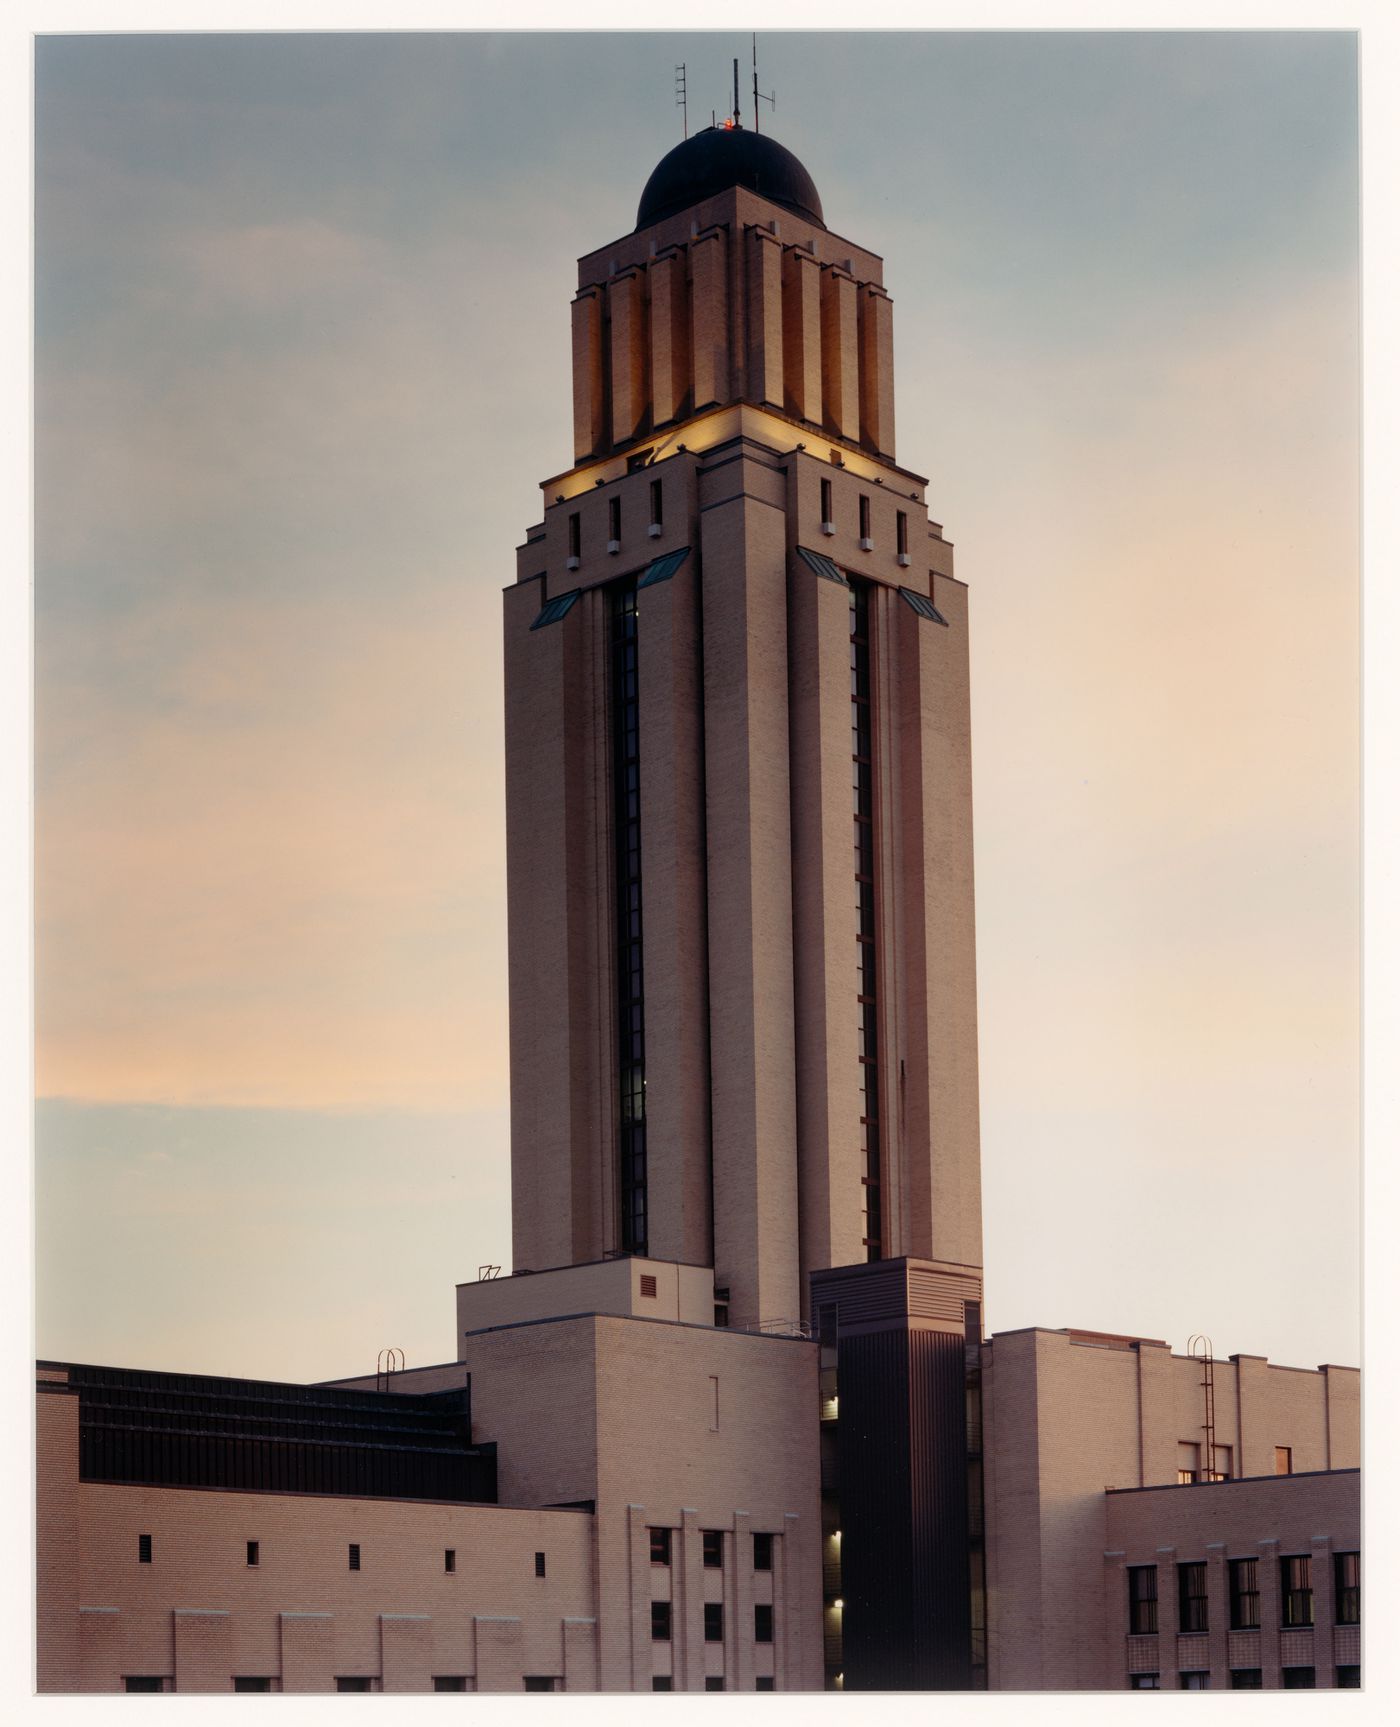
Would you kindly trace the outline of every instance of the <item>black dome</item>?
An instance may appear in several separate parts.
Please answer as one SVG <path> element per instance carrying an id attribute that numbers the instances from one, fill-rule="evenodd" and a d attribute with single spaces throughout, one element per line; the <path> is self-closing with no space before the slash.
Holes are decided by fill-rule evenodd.
<path id="1" fill-rule="evenodd" d="M 662 158 L 646 183 L 638 208 L 637 229 L 646 227 L 733 186 L 743 186 L 825 228 L 820 199 L 810 175 L 794 155 L 771 137 L 737 127 L 710 127 L 683 142 Z"/>

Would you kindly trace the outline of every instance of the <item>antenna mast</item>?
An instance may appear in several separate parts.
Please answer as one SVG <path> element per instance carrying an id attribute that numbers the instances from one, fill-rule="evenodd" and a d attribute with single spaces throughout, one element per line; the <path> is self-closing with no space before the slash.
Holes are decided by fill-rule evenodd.
<path id="1" fill-rule="evenodd" d="M 675 69 L 675 103 L 683 109 L 683 137 L 688 138 L 688 116 L 686 78 L 686 68 L 685 63 L 679 63 Z"/>
<path id="2" fill-rule="evenodd" d="M 775 110 L 776 104 L 775 94 L 764 94 L 759 91 L 758 83 L 756 37 L 756 31 L 752 36 L 754 123 L 754 132 L 759 133 L 759 100 L 767 100 Z"/>

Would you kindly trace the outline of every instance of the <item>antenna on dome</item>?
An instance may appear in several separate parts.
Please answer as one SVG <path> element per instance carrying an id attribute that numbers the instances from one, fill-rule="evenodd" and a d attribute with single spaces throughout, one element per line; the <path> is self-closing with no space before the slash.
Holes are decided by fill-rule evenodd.
<path id="1" fill-rule="evenodd" d="M 683 137 L 688 139 L 688 116 L 686 78 L 686 67 L 684 62 L 675 66 L 675 104 L 681 106 L 683 111 Z"/>
<path id="2" fill-rule="evenodd" d="M 756 31 L 752 36 L 753 74 L 754 128 L 757 135 L 759 131 L 759 100 L 767 100 L 775 110 L 776 100 L 775 94 L 764 94 L 759 91 L 758 82 L 756 38 Z"/>
<path id="3" fill-rule="evenodd" d="M 734 96 L 733 123 L 735 128 L 741 127 L 741 117 L 739 91 L 739 60 L 736 56 L 733 61 Z"/>

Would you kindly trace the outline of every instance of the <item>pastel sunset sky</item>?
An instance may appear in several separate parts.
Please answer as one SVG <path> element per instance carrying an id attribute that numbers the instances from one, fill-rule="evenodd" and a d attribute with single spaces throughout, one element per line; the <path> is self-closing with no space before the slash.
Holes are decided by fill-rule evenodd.
<path id="1" fill-rule="evenodd" d="M 692 130 L 724 107 L 735 34 L 44 37 L 36 46 L 35 755 L 37 1349 L 50 1357 L 297 1379 L 364 1371 L 392 1343 L 416 1366 L 453 1356 L 452 1285 L 510 1257 L 499 594 L 547 477 L 570 460 L 569 307 L 576 257 L 631 229 L 647 173 L 680 136 L 672 67 L 687 62 Z M 987 1302 L 992 1332 L 1033 1324 L 1127 1331 L 1306 1365 L 1358 1360 L 1358 195 L 1356 38 L 1320 33 L 761 36 L 762 123 L 806 163 L 834 230 L 883 255 L 894 301 L 899 460 L 921 473 L 970 588 Z"/>

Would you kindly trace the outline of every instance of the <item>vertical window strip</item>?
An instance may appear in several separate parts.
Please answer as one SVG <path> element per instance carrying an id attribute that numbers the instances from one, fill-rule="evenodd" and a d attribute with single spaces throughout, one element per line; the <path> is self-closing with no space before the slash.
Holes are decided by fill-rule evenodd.
<path id="1" fill-rule="evenodd" d="M 611 692 L 612 702 L 617 1004 L 618 1031 L 620 1244 L 623 1250 L 645 1255 L 648 1235 L 647 1191 L 641 857 L 637 600 L 635 580 L 611 590 Z"/>
<path id="2" fill-rule="evenodd" d="M 869 587 L 854 578 L 850 584 L 850 650 L 852 721 L 852 768 L 859 1043 L 861 1098 L 862 1241 L 871 1262 L 883 1258 L 880 1174 L 880 1125 L 878 1065 L 878 974 L 876 954 L 876 910 L 873 811 L 873 765 L 869 631 Z"/>

